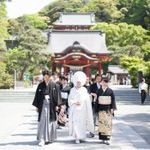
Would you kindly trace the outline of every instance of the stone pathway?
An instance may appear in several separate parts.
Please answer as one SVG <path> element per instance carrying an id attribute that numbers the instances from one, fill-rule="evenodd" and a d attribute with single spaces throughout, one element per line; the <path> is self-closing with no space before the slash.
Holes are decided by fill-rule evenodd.
<path id="1" fill-rule="evenodd" d="M 114 125 L 113 126 L 113 135 L 110 146 L 105 145 L 100 143 L 97 135 L 93 138 L 87 138 L 86 141 L 80 144 L 75 144 L 73 139 L 68 134 L 68 127 L 62 127 L 62 129 L 58 129 L 58 137 L 57 141 L 52 144 L 47 145 L 43 147 L 41 147 L 37 146 L 36 135 L 37 121 L 37 115 L 34 109 L 31 105 L 25 103 L 22 116 L 23 117 L 18 117 L 17 119 L 15 115 L 13 118 L 17 125 L 14 126 L 16 127 L 9 135 L 7 134 L 1 138 L 0 139 L 0 150 L 36 150 L 55 150 L 53 149 L 62 150 L 92 150 L 90 149 L 96 150 L 101 149 L 112 150 L 124 150 L 128 149 L 133 150 L 149 150 L 150 146 L 135 130 L 131 128 L 127 121 L 125 121 L 121 118 L 125 115 L 119 114 L 117 112 L 116 116 L 113 121 Z M 8 121 L 9 125 L 10 124 L 12 123 Z"/>

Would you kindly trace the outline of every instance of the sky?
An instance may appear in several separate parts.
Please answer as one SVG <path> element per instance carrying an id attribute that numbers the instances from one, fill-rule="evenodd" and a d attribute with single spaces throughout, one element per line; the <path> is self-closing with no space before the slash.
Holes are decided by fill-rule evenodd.
<path id="1" fill-rule="evenodd" d="M 10 18 L 16 18 L 25 14 L 33 14 L 39 11 L 45 6 L 54 1 L 56 0 L 11 0 L 11 2 L 6 2 L 7 10 L 7 16 Z"/>

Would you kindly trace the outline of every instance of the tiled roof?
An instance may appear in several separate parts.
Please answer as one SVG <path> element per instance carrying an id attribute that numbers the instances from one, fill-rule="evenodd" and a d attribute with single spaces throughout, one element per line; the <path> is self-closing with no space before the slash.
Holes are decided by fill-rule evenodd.
<path id="1" fill-rule="evenodd" d="M 118 65 L 109 65 L 108 68 L 108 72 L 110 72 L 114 74 L 128 74 L 128 71 L 122 68 Z"/>
<path id="2" fill-rule="evenodd" d="M 81 47 L 90 52 L 95 53 L 102 54 L 106 54 L 110 53 L 107 49 L 105 41 L 105 34 L 100 32 L 101 31 L 88 31 L 90 30 L 85 31 L 81 31 L 77 30 L 73 31 L 59 31 L 55 30 L 50 33 L 50 35 L 48 47 L 48 51 L 49 49 L 50 53 L 60 53 L 67 49 L 69 47 L 76 43 L 78 43 Z"/>
<path id="3" fill-rule="evenodd" d="M 91 25 L 89 26 L 94 25 L 95 25 L 95 15 L 92 13 L 62 13 L 59 18 L 54 24 L 55 25 L 87 25 L 85 26 Z"/>

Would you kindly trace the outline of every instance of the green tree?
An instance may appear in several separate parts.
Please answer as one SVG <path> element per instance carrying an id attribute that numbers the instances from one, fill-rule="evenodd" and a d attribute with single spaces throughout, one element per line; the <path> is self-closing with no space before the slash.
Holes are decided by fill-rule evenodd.
<path id="1" fill-rule="evenodd" d="M 98 23 L 91 29 L 96 30 L 100 30 L 106 33 L 106 42 L 109 50 L 113 51 L 112 55 L 114 59 L 114 63 L 119 63 L 119 58 L 124 55 L 132 56 L 136 56 L 135 55 L 141 58 L 148 56 L 149 52 L 148 44 L 145 43 L 149 43 L 149 35 L 148 31 L 143 28 L 140 26 L 131 25 L 126 23 L 121 23 L 115 24 L 109 23 L 111 24 L 105 23 Z"/>
<path id="2" fill-rule="evenodd" d="M 41 16 L 38 14 L 35 14 L 31 15 L 27 15 L 24 17 L 28 20 L 26 21 L 29 22 L 34 28 L 41 29 L 46 29 L 48 27 L 46 21 L 47 23 L 48 18 L 43 16 Z"/>
<path id="3" fill-rule="evenodd" d="M 96 16 L 97 21 L 113 23 L 116 22 L 125 22 L 130 24 L 139 25 L 149 30 L 150 30 L 150 0 L 102 0 L 88 0 L 90 1 L 86 2 L 83 0 L 57 0 L 52 3 L 44 8 L 40 13 L 40 15 L 49 17 L 48 24 L 49 25 L 50 25 L 57 20 L 61 12 L 94 12 Z"/>
<path id="4" fill-rule="evenodd" d="M 31 21 L 32 15 L 30 16 L 31 15 L 27 16 L 23 16 L 16 19 L 9 20 L 9 33 L 15 36 L 18 41 L 19 44 L 18 47 L 14 48 L 13 50 L 9 50 L 9 51 L 6 55 L 6 61 L 8 65 L 7 64 L 9 72 L 10 70 L 10 68 L 13 67 L 17 70 L 18 79 L 22 81 L 23 75 L 26 71 L 27 72 L 30 74 L 33 74 L 36 67 L 38 69 L 45 65 L 47 65 L 49 60 L 47 55 L 43 54 L 46 48 L 47 40 L 47 35 L 42 32 L 43 31 L 36 29 L 39 28 L 45 28 L 43 24 L 40 24 L 40 19 L 37 18 L 39 17 L 35 17 L 35 21 L 33 18 L 33 22 Z M 47 61 L 47 62 L 45 61 L 46 59 Z M 45 64 L 42 63 L 45 62 Z"/>
<path id="5" fill-rule="evenodd" d="M 7 22 L 9 22 L 8 30 L 9 34 L 16 37 L 16 40 L 19 40 L 21 35 L 29 29 L 31 29 L 35 27 L 33 26 L 32 26 L 30 22 L 27 20 L 26 16 L 21 16 L 23 17 L 19 17 L 16 19 L 11 19 Z"/>
<path id="6" fill-rule="evenodd" d="M 129 73 L 131 76 L 131 85 L 132 83 L 133 87 L 137 87 L 138 81 L 138 72 L 141 71 L 143 72 L 145 69 L 144 63 L 143 59 L 142 59 L 138 57 L 134 57 L 124 56 L 120 58 L 120 64 L 129 71 Z"/>
<path id="7" fill-rule="evenodd" d="M 9 19 L 8 21 L 9 23 L 8 30 L 11 35 L 15 35 L 19 40 L 20 36 L 21 35 L 26 31 L 26 30 L 34 28 L 38 29 L 42 29 L 42 30 L 47 28 L 47 24 L 46 22 L 48 18 L 47 18 L 43 16 L 43 17 L 38 14 L 34 14 L 32 15 L 26 15 L 19 17 L 16 19 Z"/>
<path id="8" fill-rule="evenodd" d="M 8 38 L 7 25 L 8 25 L 6 15 L 6 7 L 4 1 L 0 1 L 0 50 L 5 50 L 6 46 L 5 48 L 5 39 Z"/>
<path id="9" fill-rule="evenodd" d="M 9 88 L 13 86 L 13 80 L 12 76 L 7 73 L 6 70 L 6 64 L 4 62 L 0 62 L 0 89 L 5 89 Z"/>
<path id="10" fill-rule="evenodd" d="M 12 72 L 12 68 L 16 70 L 17 74 L 17 77 L 20 76 L 21 72 L 26 64 L 28 64 L 28 61 L 26 55 L 27 55 L 26 51 L 21 49 L 22 48 L 15 48 L 13 49 L 8 51 L 5 55 L 5 57 L 6 55 L 5 60 L 7 64 L 7 69 L 11 74 Z"/>
<path id="11" fill-rule="evenodd" d="M 136 87 L 138 83 L 138 72 L 142 72 L 146 80 L 146 81 L 149 85 L 150 87 L 150 61 L 145 61 L 142 59 L 138 57 L 134 57 L 124 56 L 120 58 L 120 62 L 122 66 L 128 70 L 131 76 L 131 82 L 134 87 Z"/>
<path id="12" fill-rule="evenodd" d="M 140 25 L 147 29 L 150 29 L 150 0 L 119 0 L 119 2 L 118 9 L 119 7 L 121 11 L 124 15 L 124 18 L 121 20 L 124 21 L 131 24 Z"/>
<path id="13" fill-rule="evenodd" d="M 123 23 L 114 24 L 110 23 L 98 23 L 93 27 L 91 28 L 94 30 L 100 30 L 106 33 L 106 41 L 108 46 L 113 45 L 117 45 L 122 47 L 128 45 L 135 45 L 139 46 L 145 43 L 145 39 L 146 41 L 148 37 L 148 31 L 143 28 L 140 26 L 136 26 L 131 24 Z"/>
<path id="14" fill-rule="evenodd" d="M 8 51 L 6 54 L 6 59 L 8 70 L 12 70 L 10 69 L 13 68 L 17 70 L 19 80 L 22 80 L 23 76 L 26 71 L 28 71 L 28 68 L 30 68 L 30 66 L 34 66 L 38 65 L 40 58 L 41 53 L 40 52 L 44 50 L 46 46 L 46 38 L 43 37 L 41 31 L 40 31 L 36 29 L 29 29 L 21 35 L 19 41 L 19 47 Z"/>
<path id="15" fill-rule="evenodd" d="M 144 55 L 144 59 L 145 61 L 149 61 L 150 59 L 150 41 L 147 41 L 146 43 L 142 45 L 142 52 Z"/>
<path id="16" fill-rule="evenodd" d="M 85 5 L 85 2 L 82 0 L 58 0 L 54 2 L 44 8 L 40 13 L 42 16 L 46 16 L 49 17 L 48 24 L 48 25 L 52 25 L 52 23 L 56 21 L 59 18 L 60 14 L 60 13 L 65 12 L 80 12 L 81 8 Z"/>
<path id="17" fill-rule="evenodd" d="M 97 21 L 104 22 L 102 21 L 107 22 L 118 22 L 118 20 L 120 20 L 123 16 L 123 15 L 119 9 L 117 8 L 118 2 L 117 0 L 90 0 L 88 4 L 87 2 L 87 6 L 86 4 L 81 11 L 88 12 L 94 12 L 96 16 Z"/>
<path id="18" fill-rule="evenodd" d="M 143 73 L 146 80 L 146 84 L 147 82 L 150 89 L 150 61 L 148 61 L 144 63 L 145 68 L 144 69 Z"/>

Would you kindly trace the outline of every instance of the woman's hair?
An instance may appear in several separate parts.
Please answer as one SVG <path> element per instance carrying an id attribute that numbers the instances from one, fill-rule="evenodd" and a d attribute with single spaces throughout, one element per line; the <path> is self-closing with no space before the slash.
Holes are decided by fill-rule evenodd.
<path id="1" fill-rule="evenodd" d="M 61 79 L 61 80 L 65 80 L 68 81 L 68 78 L 66 76 L 62 76 Z"/>
<path id="2" fill-rule="evenodd" d="M 102 79 L 102 75 L 100 74 L 96 74 L 95 76 L 95 80 L 97 77 L 101 77 Z"/>
<path id="3" fill-rule="evenodd" d="M 103 81 L 107 83 L 109 82 L 109 81 L 108 77 L 103 77 L 102 80 Z"/>
<path id="4" fill-rule="evenodd" d="M 143 78 L 142 77 L 141 82 L 145 82 L 145 79 Z"/>
<path id="5" fill-rule="evenodd" d="M 48 70 L 44 70 L 42 73 L 43 76 L 47 75 L 50 76 L 53 74 Z"/>

